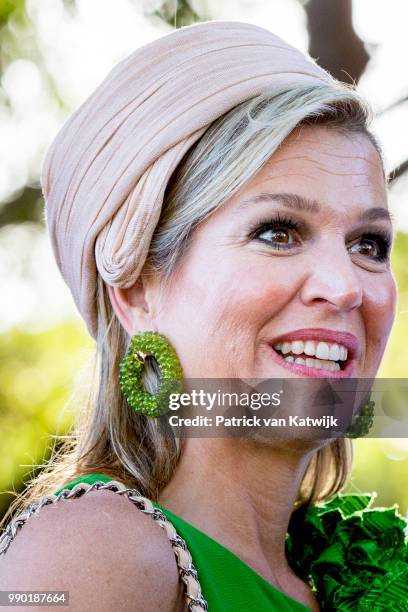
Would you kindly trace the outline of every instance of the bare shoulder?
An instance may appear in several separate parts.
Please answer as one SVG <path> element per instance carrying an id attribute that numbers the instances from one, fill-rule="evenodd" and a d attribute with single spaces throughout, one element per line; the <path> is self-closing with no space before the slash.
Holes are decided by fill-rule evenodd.
<path id="1" fill-rule="evenodd" d="M 119 612 L 129 610 L 174 612 L 182 609 L 183 596 L 175 556 L 165 531 L 149 516 L 140 511 L 128 499 L 110 491 L 93 491 L 79 498 L 64 500 L 42 508 L 29 519 L 11 543 L 7 553 L 0 557 L 0 590 L 56 590 L 69 591 L 70 609 L 83 612 L 94 610 Z"/>

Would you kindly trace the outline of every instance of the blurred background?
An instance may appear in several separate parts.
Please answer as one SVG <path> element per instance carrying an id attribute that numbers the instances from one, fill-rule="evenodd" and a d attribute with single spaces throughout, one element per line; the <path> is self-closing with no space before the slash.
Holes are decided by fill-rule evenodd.
<path id="1" fill-rule="evenodd" d="M 0 518 L 12 499 L 8 491 L 21 491 L 30 474 L 48 458 L 54 434 L 63 435 L 69 428 L 75 410 L 80 409 L 80 399 L 68 400 L 79 375 L 86 379 L 86 367 L 95 347 L 76 311 L 70 294 L 58 273 L 46 234 L 39 178 L 43 155 L 62 122 L 89 95 L 114 64 L 138 47 L 178 27 L 198 21 L 217 20 L 245 21 L 264 26 L 311 55 L 337 78 L 356 85 L 374 108 L 374 129 L 383 146 L 390 175 L 390 207 L 395 218 L 396 239 L 391 259 L 399 288 L 398 315 L 378 377 L 407 378 L 408 371 L 408 71 L 407 0 L 269 0 L 0 0 L 0 427 Z M 398 503 L 404 515 L 408 507 L 408 438 L 394 439 L 363 439 L 355 441 L 355 467 L 348 491 L 378 491 L 377 506 Z"/>

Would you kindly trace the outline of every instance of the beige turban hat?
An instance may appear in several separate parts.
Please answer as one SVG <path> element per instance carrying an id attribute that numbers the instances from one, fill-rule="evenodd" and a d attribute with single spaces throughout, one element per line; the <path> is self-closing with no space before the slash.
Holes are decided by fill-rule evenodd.
<path id="1" fill-rule="evenodd" d="M 165 188 L 172 173 L 185 153 L 213 121 L 239 103 L 275 88 L 332 80 L 314 61 L 267 30 L 247 23 L 214 21 L 182 28 L 139 48 L 115 67 L 95 91 L 65 123 L 48 150 L 42 172 L 42 186 L 46 204 L 46 219 L 57 263 L 91 335 L 97 337 L 97 316 L 95 298 L 97 271 L 108 285 L 126 288 L 135 283 L 145 262 L 153 233 L 160 216 Z"/>

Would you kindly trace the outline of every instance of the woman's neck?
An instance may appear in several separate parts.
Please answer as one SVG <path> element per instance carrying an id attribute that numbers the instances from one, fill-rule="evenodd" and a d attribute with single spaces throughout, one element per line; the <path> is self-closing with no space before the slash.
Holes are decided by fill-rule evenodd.
<path id="1" fill-rule="evenodd" d="M 185 440 L 185 447 L 178 467 L 171 481 L 160 494 L 158 502 L 229 549 L 268 581 L 287 592 L 285 586 L 298 584 L 299 580 L 288 565 L 285 555 L 285 538 L 290 518 L 300 485 L 312 453 L 294 447 L 293 441 L 273 440 L 266 444 L 244 439 L 190 438 Z"/>

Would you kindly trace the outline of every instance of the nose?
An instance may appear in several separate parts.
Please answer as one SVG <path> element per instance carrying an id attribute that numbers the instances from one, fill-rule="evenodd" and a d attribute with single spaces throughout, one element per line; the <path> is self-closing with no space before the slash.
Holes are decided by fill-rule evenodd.
<path id="1" fill-rule="evenodd" d="M 338 248 L 332 243 L 331 247 L 325 250 L 325 255 L 318 258 L 312 265 L 312 270 L 305 281 L 301 290 L 301 298 L 304 303 L 308 305 L 315 303 L 325 303 L 339 310 L 348 311 L 358 308 L 362 303 L 363 291 L 362 284 L 350 255 L 344 245 L 337 245 Z"/>

